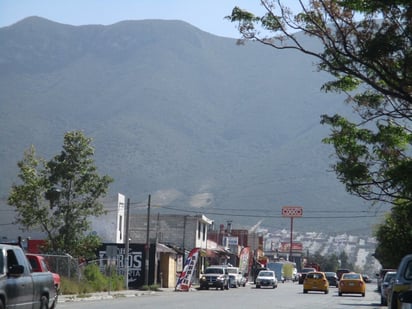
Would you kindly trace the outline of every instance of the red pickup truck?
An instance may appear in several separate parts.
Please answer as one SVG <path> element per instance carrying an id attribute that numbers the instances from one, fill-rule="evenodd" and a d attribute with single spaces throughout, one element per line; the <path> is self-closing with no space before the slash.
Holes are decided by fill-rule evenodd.
<path id="1" fill-rule="evenodd" d="M 26 256 L 31 265 L 33 273 L 34 272 L 50 272 L 45 259 L 43 256 L 35 254 L 27 253 L 26 252 Z M 60 275 L 56 273 L 50 273 L 52 274 L 57 293 L 60 291 L 60 284 L 61 282 Z"/>

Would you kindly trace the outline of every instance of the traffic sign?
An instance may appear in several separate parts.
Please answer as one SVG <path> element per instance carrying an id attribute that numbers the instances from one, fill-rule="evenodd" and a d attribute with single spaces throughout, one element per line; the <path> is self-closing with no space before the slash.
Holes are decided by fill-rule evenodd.
<path id="1" fill-rule="evenodd" d="M 282 207 L 282 216 L 285 217 L 302 217 L 303 215 L 303 207 L 297 206 L 286 206 Z"/>

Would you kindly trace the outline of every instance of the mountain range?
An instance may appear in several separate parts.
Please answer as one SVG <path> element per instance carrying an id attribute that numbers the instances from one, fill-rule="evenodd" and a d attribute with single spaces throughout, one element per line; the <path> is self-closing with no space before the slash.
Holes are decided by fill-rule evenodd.
<path id="1" fill-rule="evenodd" d="M 345 97 L 339 94 L 326 94 L 320 91 L 321 85 L 332 77 L 316 70 L 314 59 L 294 51 L 278 51 L 255 42 L 238 45 L 237 40 L 215 36 L 184 22 L 175 20 L 150 20 L 124 21 L 109 26 L 97 25 L 74 26 L 57 23 L 40 17 L 30 17 L 10 26 L 0 28 L 0 170 L 0 209 L 4 223 L 12 214 L 6 202 L 10 186 L 18 181 L 17 161 L 21 159 L 25 150 L 34 144 L 38 155 L 48 160 L 60 152 L 65 131 L 80 130 L 93 139 L 96 165 L 100 174 L 108 174 L 115 180 L 105 201 L 108 208 L 114 209 L 118 191 L 130 198 L 132 211 L 142 211 L 150 193 L 154 212 L 174 212 L 190 215 L 202 213 L 219 223 L 230 221 L 234 227 L 262 225 L 279 228 L 289 228 L 290 220 L 281 216 L 281 207 L 292 205 L 303 206 L 303 217 L 295 220 L 295 229 L 340 232 L 371 233 L 374 224 L 380 221 L 383 207 L 374 207 L 347 193 L 330 168 L 334 161 L 332 147 L 321 143 L 331 129 L 320 124 L 320 115 L 338 113 L 352 118 L 352 111 L 344 102 Z M 316 48 L 316 42 L 298 32 L 299 37 Z M 0 235 L 8 233 L 8 224 L 1 224 Z"/>

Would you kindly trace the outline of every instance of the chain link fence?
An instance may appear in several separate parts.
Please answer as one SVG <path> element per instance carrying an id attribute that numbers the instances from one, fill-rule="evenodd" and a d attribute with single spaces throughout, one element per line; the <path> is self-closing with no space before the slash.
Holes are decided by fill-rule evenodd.
<path id="1" fill-rule="evenodd" d="M 72 279 L 76 279 L 81 280 L 82 276 L 81 264 L 79 264 L 79 261 L 68 254 L 64 255 L 40 254 L 38 254 L 45 258 L 48 267 L 51 272 L 58 273 L 60 276 Z"/>

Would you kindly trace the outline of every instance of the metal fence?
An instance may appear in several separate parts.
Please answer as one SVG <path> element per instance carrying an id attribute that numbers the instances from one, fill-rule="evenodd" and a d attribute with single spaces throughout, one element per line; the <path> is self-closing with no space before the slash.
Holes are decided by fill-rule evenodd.
<path id="1" fill-rule="evenodd" d="M 51 272 L 57 273 L 61 276 L 66 277 L 72 279 L 76 279 L 80 280 L 82 276 L 81 271 L 81 267 L 78 260 L 69 255 L 70 254 L 62 255 L 40 254 L 38 254 L 44 257 Z"/>

